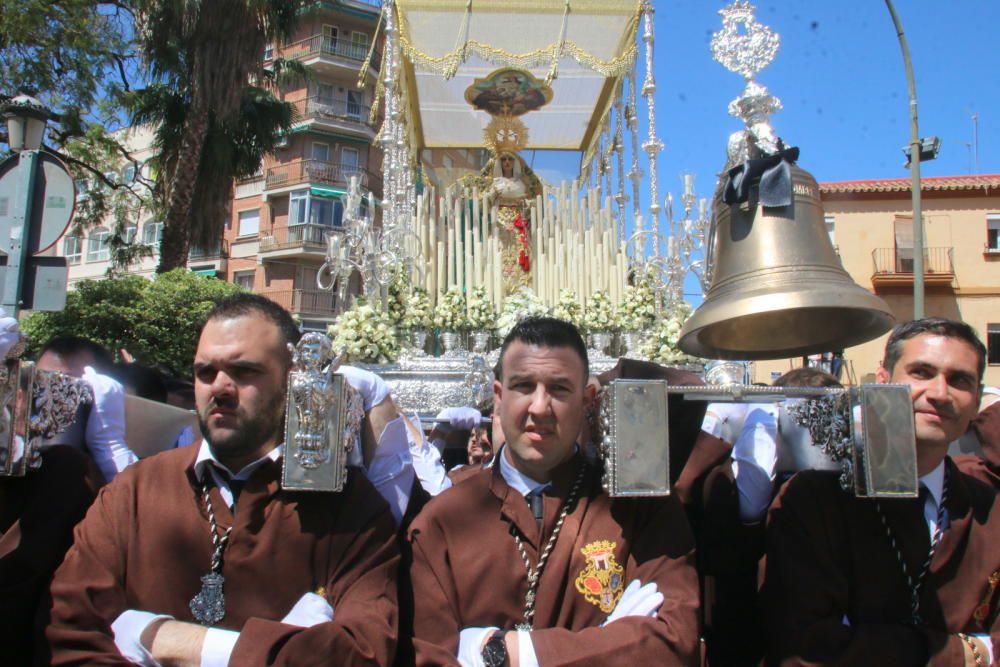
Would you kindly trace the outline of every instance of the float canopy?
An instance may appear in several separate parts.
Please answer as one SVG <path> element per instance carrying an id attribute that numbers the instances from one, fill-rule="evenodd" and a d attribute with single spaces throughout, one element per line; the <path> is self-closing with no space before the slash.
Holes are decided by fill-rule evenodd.
<path id="1" fill-rule="evenodd" d="M 418 148 L 482 148 L 484 129 L 492 117 L 466 100 L 468 90 L 505 68 L 530 73 L 543 87 L 558 52 L 558 75 L 551 83 L 550 102 L 519 117 L 528 129 L 531 149 L 587 151 L 597 139 L 621 78 L 632 69 L 637 50 L 636 34 L 640 16 L 640 2 L 624 0 L 474 0 L 467 11 L 468 0 L 397 0 L 405 94 L 412 134 Z"/>

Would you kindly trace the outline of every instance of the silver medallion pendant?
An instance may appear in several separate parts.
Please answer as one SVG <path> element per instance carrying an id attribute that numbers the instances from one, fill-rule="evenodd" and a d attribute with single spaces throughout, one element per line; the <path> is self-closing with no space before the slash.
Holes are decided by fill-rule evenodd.
<path id="1" fill-rule="evenodd" d="M 223 619 L 225 615 L 225 603 L 223 591 L 224 577 L 220 574 L 212 572 L 201 577 L 202 585 L 201 591 L 190 601 L 189 606 L 193 616 L 201 625 L 211 626 Z"/>

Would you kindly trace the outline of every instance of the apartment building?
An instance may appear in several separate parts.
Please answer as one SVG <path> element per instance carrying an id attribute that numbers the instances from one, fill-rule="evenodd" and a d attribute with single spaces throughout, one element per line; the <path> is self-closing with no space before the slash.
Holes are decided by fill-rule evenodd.
<path id="1" fill-rule="evenodd" d="M 220 242 L 211 248 L 191 248 L 187 265 L 192 271 L 242 285 L 280 303 L 301 320 L 305 329 L 323 330 L 334 319 L 335 295 L 317 288 L 316 276 L 325 256 L 327 233 L 339 233 L 343 212 L 339 197 L 346 192 L 352 176 L 381 199 L 381 153 L 373 142 L 381 119 L 370 116 L 381 63 L 381 47 L 371 48 L 380 11 L 378 0 L 330 0 L 307 4 L 295 34 L 287 43 L 270 45 L 263 55 L 266 61 L 279 57 L 301 61 L 311 73 L 307 80 L 279 90 L 280 97 L 296 106 L 297 121 L 274 155 L 266 157 L 257 176 L 234 183 L 232 201 Z M 81 279 L 101 279 L 109 267 L 110 223 L 78 236 L 69 234 L 58 242 L 56 252 L 67 257 L 70 267 L 70 287 Z M 157 265 L 163 222 L 139 211 L 127 237 L 149 246 L 153 254 L 130 267 L 130 273 L 151 277 Z M 124 133 L 126 145 L 138 161 L 145 177 L 151 177 L 146 161 L 153 155 L 153 134 L 151 128 L 133 128 Z M 83 179 L 78 184 L 78 197 L 86 197 L 92 183 Z M 131 165 L 110 177 L 132 179 Z M 359 76 L 371 53 L 370 63 L 359 87 Z"/>
<path id="2" fill-rule="evenodd" d="M 1000 386 L 1000 174 L 923 178 L 921 187 L 924 240 L 925 315 L 964 320 L 974 327 L 987 345 L 989 356 L 985 380 L 989 385 Z M 886 300 L 899 323 L 913 318 L 913 227 L 910 177 L 897 179 L 867 180 L 822 183 L 820 187 L 828 232 L 845 268 L 854 281 Z M 844 351 L 846 381 L 871 382 L 882 356 L 887 335 Z M 754 381 L 769 382 L 778 374 L 802 364 L 802 359 L 756 362 L 753 366 Z"/>

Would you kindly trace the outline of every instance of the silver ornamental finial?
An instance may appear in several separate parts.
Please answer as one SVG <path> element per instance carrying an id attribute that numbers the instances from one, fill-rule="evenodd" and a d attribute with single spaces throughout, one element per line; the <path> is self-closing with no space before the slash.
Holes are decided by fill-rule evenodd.
<path id="1" fill-rule="evenodd" d="M 711 45 L 714 59 L 728 69 L 744 77 L 747 84 L 742 94 L 729 104 L 729 113 L 745 122 L 748 132 L 740 132 L 730 138 L 729 157 L 730 164 L 740 163 L 750 157 L 747 139 L 752 139 L 757 148 L 764 153 L 773 154 L 779 150 L 780 141 L 770 126 L 769 115 L 782 109 L 780 100 L 768 92 L 766 87 L 753 80 L 757 74 L 773 61 L 780 44 L 779 36 L 770 29 L 756 21 L 753 15 L 756 7 L 744 0 L 738 0 L 718 12 L 723 17 L 723 29 L 713 34 Z"/>

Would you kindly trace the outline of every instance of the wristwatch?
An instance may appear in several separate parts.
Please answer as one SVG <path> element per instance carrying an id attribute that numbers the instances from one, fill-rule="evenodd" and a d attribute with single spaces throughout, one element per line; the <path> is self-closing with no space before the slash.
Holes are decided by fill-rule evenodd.
<path id="1" fill-rule="evenodd" d="M 505 641 L 506 631 L 501 631 L 493 634 L 487 642 L 482 650 L 482 657 L 485 667 L 503 667 L 507 662 L 508 656 Z"/>

